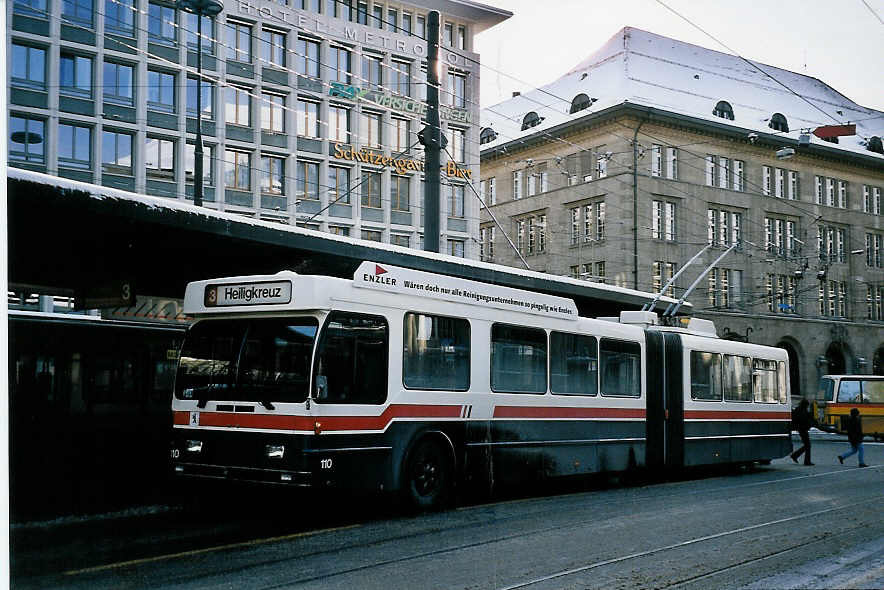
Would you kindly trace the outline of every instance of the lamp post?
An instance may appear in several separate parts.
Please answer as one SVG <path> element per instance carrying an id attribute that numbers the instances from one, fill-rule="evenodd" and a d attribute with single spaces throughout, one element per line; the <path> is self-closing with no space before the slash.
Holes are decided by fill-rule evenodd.
<path id="1" fill-rule="evenodd" d="M 197 83 L 197 121 L 196 140 L 194 154 L 194 205 L 202 207 L 203 187 L 203 159 L 204 153 L 201 129 L 202 125 L 201 120 L 202 116 L 201 107 L 201 89 L 202 21 L 203 16 L 216 17 L 223 9 L 223 3 L 219 0 L 177 0 L 178 8 L 197 16 L 197 68 L 198 72 Z"/>

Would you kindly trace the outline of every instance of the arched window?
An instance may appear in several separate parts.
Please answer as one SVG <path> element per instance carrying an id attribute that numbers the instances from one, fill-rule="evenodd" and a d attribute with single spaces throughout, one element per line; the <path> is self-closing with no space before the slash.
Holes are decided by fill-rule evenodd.
<path id="1" fill-rule="evenodd" d="M 884 154 L 884 145 L 882 145 L 882 140 L 879 136 L 874 136 L 869 139 L 867 147 L 868 150 L 880 154 Z"/>
<path id="2" fill-rule="evenodd" d="M 486 127 L 481 130 L 480 135 L 480 144 L 484 144 L 489 143 L 495 140 L 499 135 L 490 127 Z"/>
<path id="3" fill-rule="evenodd" d="M 523 119 L 521 130 L 525 130 L 535 126 L 541 123 L 543 119 L 537 115 L 537 113 L 532 111 L 527 114 Z"/>
<path id="4" fill-rule="evenodd" d="M 777 131 L 784 132 L 789 132 L 787 120 L 784 115 L 780 113 L 776 113 L 772 115 L 769 123 L 769 127 Z"/>
<path id="5" fill-rule="evenodd" d="M 574 97 L 572 101 L 569 113 L 572 114 L 580 111 L 589 108 L 594 101 L 586 94 L 582 93 Z"/>
<path id="6" fill-rule="evenodd" d="M 713 115 L 730 120 L 734 121 L 734 114 L 733 110 L 731 106 L 728 102 L 724 101 L 719 101 L 713 111 Z"/>

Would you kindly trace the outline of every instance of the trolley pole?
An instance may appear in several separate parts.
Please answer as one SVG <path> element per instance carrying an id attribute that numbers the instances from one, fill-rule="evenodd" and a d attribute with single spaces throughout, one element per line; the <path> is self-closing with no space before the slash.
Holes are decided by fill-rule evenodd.
<path id="1" fill-rule="evenodd" d="M 425 172 L 424 235 L 424 251 L 439 252 L 440 220 L 441 152 L 448 142 L 441 132 L 439 109 L 439 57 L 440 13 L 434 9 L 427 15 L 427 50 L 428 60 L 427 83 L 427 124 L 419 134 L 419 139 L 425 147 Z"/>

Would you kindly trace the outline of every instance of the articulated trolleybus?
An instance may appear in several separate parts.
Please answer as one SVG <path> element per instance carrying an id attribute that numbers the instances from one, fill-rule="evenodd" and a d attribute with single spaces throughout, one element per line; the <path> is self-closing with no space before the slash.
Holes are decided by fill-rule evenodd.
<path id="1" fill-rule="evenodd" d="M 684 327 L 661 327 L 653 312 L 623 312 L 619 318 L 579 318 L 574 300 L 364 261 L 351 280 L 282 272 L 275 275 L 235 277 L 189 283 L 183 311 L 198 318 L 185 337 L 174 389 L 172 459 L 174 473 L 181 478 L 211 478 L 294 486 L 328 486 L 401 492 L 418 508 L 438 508 L 451 498 L 455 485 L 487 492 L 492 486 L 524 480 L 641 468 L 671 469 L 708 464 L 766 462 L 791 452 L 787 357 L 784 350 L 718 339 L 711 323 L 695 319 Z"/>

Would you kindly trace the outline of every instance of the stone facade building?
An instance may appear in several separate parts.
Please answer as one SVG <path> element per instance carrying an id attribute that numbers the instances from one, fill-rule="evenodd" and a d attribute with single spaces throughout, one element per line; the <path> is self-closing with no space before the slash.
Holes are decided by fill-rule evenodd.
<path id="1" fill-rule="evenodd" d="M 627 27 L 589 58 L 554 83 L 482 110 L 480 192 L 487 203 L 480 229 L 481 258 L 495 262 L 656 292 L 697 253 L 709 246 L 678 278 L 669 292 L 678 297 L 699 277 L 697 287 L 688 295 L 696 316 L 714 320 L 721 336 L 784 347 L 791 354 L 793 393 L 812 395 L 820 374 L 852 372 L 884 374 L 884 220 L 881 194 L 884 189 L 884 113 L 857 105 L 819 80 Z M 856 123 L 856 133 L 825 142 L 810 132 L 846 122 Z M 705 277 L 700 273 L 724 252 L 724 256 Z"/>
<path id="2" fill-rule="evenodd" d="M 192 199 L 196 113 L 197 47 L 203 46 L 202 114 L 205 155 L 205 206 L 252 217 L 411 247 L 420 247 L 423 154 L 417 141 L 426 83 L 426 14 L 432 8 L 442 12 L 442 122 L 458 169 L 478 176 L 478 152 L 464 147 L 478 143 L 479 56 L 473 51 L 473 35 L 508 18 L 512 13 L 467 0 L 391 2 L 372 0 L 225 0 L 223 12 L 215 19 L 204 18 L 201 42 L 197 35 L 197 19 L 166 0 L 10 0 L 4 3 L 7 18 L 9 165 L 111 187 L 179 200 Z M 465 191 L 465 180 L 453 180 L 443 193 L 442 246 L 446 252 L 475 257 L 479 206 Z"/>

